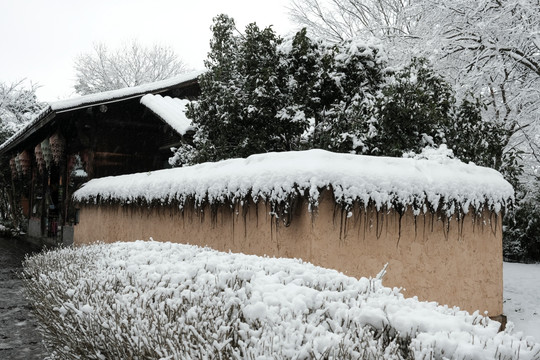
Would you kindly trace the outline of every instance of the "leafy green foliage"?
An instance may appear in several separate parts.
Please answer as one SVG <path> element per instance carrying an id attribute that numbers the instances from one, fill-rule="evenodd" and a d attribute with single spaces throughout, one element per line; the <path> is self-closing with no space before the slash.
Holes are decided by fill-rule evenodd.
<path id="1" fill-rule="evenodd" d="M 200 84 L 203 91 L 198 102 L 191 105 L 188 110 L 188 116 L 193 119 L 199 130 L 195 137 L 198 153 L 195 159 L 214 160 L 233 157 L 243 157 L 260 152 L 292 150 L 297 141 L 293 137 L 303 130 L 302 126 L 289 122 L 280 121 L 276 116 L 277 111 L 283 106 L 285 95 L 280 92 L 284 85 L 284 77 L 279 75 L 277 46 L 282 40 L 269 28 L 261 30 L 254 24 L 249 24 L 242 39 L 233 35 L 235 21 L 221 14 L 215 19 L 213 28 L 214 36 L 211 42 L 211 50 L 206 65 L 209 71 L 200 77 Z"/>
<path id="2" fill-rule="evenodd" d="M 515 126 L 509 127 L 501 121 L 487 121 L 482 118 L 481 111 L 483 106 L 479 100 L 469 96 L 469 98 L 464 100 L 457 110 L 455 121 L 451 124 L 448 132 L 449 136 L 449 142 L 454 153 L 458 158 L 465 162 L 473 162 L 479 165 L 494 168 L 498 170 L 504 175 L 507 180 L 515 186 L 518 186 L 520 176 L 522 172 L 522 164 L 519 160 L 521 154 L 515 149 L 506 147 L 515 131 Z"/>
<path id="3" fill-rule="evenodd" d="M 518 201 L 514 209 L 506 216 L 505 230 L 503 245 L 504 256 L 506 260 L 521 261 L 538 261 L 540 258 L 540 195 L 537 190 L 540 184 L 537 180 L 536 185 L 536 191 L 531 192 L 523 191 L 519 191 L 518 196 Z"/>
<path id="4" fill-rule="evenodd" d="M 391 156 L 401 156 L 404 151 L 420 152 L 423 147 L 444 143 L 451 123 L 455 120 L 454 115 L 455 99 L 450 85 L 434 72 L 425 60 L 414 60 L 412 63 L 400 70 L 393 73 L 393 79 L 382 88 L 383 95 L 379 99 L 378 109 L 379 129 L 377 140 L 377 154 Z"/>

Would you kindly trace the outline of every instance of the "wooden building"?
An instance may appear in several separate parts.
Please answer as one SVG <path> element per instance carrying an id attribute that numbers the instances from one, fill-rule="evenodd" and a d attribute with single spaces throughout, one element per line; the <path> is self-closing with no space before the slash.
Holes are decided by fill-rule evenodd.
<path id="1" fill-rule="evenodd" d="M 171 155 L 171 147 L 178 145 L 189 128 L 189 124 L 179 124 L 177 118 L 183 116 L 182 102 L 172 101 L 179 99 L 193 99 L 200 94 L 197 78 L 200 72 L 181 75 L 170 79 L 135 87 L 109 91 L 51 103 L 22 129 L 0 146 L 0 158 L 5 167 L 11 167 L 12 187 L 22 192 L 21 205 L 29 238 L 50 244 L 71 243 L 73 236 L 73 224 L 77 222 L 77 214 L 72 204 L 71 195 L 83 183 L 93 178 L 154 170 L 168 167 L 168 159 Z M 160 107 L 167 107 L 166 111 L 161 111 Z M 147 101 L 140 101 L 146 95 Z"/>

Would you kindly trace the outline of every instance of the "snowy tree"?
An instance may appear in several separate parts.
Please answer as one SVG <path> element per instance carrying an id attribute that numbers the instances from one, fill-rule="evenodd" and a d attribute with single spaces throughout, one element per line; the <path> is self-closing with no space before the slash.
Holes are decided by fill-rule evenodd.
<path id="1" fill-rule="evenodd" d="M 430 59 L 436 70 L 448 79 L 458 92 L 458 96 L 463 97 L 470 93 L 480 96 L 485 104 L 484 114 L 485 120 L 505 123 L 506 129 L 514 134 L 509 146 L 510 151 L 521 150 L 524 154 L 524 159 L 530 161 L 523 167 L 532 172 L 540 166 L 540 123 L 539 119 L 540 99 L 538 90 L 540 86 L 540 4 L 539 0 L 509 1 L 485 0 L 471 2 L 466 0 L 365 1 L 347 0 L 292 0 L 291 16 L 300 24 L 308 26 L 310 31 L 334 41 L 376 35 L 392 52 L 390 57 L 397 64 L 406 59 L 420 56 Z M 380 29 L 393 29 L 385 32 Z"/>
<path id="2" fill-rule="evenodd" d="M 410 33 L 415 18 L 406 16 L 403 10 L 411 4 L 412 0 L 291 0 L 290 16 L 299 24 L 306 27 L 319 37 L 337 42 L 363 35 L 382 37 L 402 36 Z"/>
<path id="3" fill-rule="evenodd" d="M 409 10 L 422 17 L 414 31 L 420 41 L 430 53 L 425 53 L 436 60 L 439 67 L 447 77 L 471 91 L 482 93 L 487 100 L 489 117 L 493 119 L 508 122 L 510 127 L 517 125 L 517 131 L 513 144 L 519 144 L 521 149 L 540 162 L 540 149 L 537 141 L 534 141 L 540 130 L 540 0 L 508 1 L 483 0 L 473 2 L 462 0 L 443 1 L 439 0 L 420 1 Z"/>
<path id="4" fill-rule="evenodd" d="M 521 152 L 520 164 L 524 171 L 524 176 L 519 177 L 519 173 L 503 173 L 514 185 L 516 190 L 517 206 L 506 218 L 504 245 L 505 256 L 515 259 L 540 259 L 540 236 L 535 231 L 537 224 L 533 220 L 538 214 L 540 207 L 538 192 L 538 171 L 540 164 L 540 4 L 538 0 L 514 0 L 506 1 L 484 0 L 473 2 L 461 0 L 444 1 L 443 0 L 419 1 L 410 11 L 422 16 L 415 30 L 419 41 L 436 61 L 439 69 L 463 88 L 483 95 L 487 105 L 484 116 L 492 121 L 506 123 L 506 129 L 514 132 L 505 153 L 505 161 L 517 163 L 516 153 Z"/>
<path id="5" fill-rule="evenodd" d="M 533 209 L 537 209 L 538 176 L 540 167 L 540 0 L 511 0 L 507 1 L 489 0 L 470 1 L 464 0 L 428 0 L 400 1 L 401 7 L 393 6 L 391 2 L 376 2 L 384 7 L 375 14 L 398 14 L 387 19 L 398 19 L 398 31 L 388 32 L 381 31 L 380 23 L 371 18 L 373 6 L 353 7 L 354 0 L 293 0 L 292 16 L 300 24 L 309 26 L 311 31 L 335 41 L 360 36 L 378 36 L 391 52 L 396 65 L 404 59 L 420 56 L 430 59 L 437 71 L 446 77 L 462 98 L 471 93 L 481 97 L 483 121 L 476 121 L 474 125 L 466 121 L 455 124 L 463 132 L 460 144 L 454 151 L 461 159 L 477 161 L 478 154 L 465 149 L 489 148 L 499 140 L 506 145 L 503 153 L 493 157 L 479 156 L 484 160 L 479 163 L 499 169 L 516 188 L 518 203 L 515 213 L 509 213 L 505 236 L 505 250 L 521 248 L 525 249 L 522 255 L 529 258 L 530 246 L 522 241 L 529 241 L 531 232 L 522 226 L 528 223 L 524 214 Z M 494 134 L 487 142 L 479 141 L 478 132 Z M 326 11 L 322 4 L 333 4 L 333 14 Z M 506 245 L 509 242 L 518 243 L 519 247 Z M 303 11 L 299 11 L 299 4 L 303 4 Z M 498 150 L 492 149 L 493 153 L 498 154 Z"/>
<path id="6" fill-rule="evenodd" d="M 394 73 L 392 79 L 382 88 L 383 95 L 380 99 L 378 114 L 381 120 L 378 126 L 377 147 L 380 155 L 399 156 L 405 151 L 412 151 L 419 153 L 425 146 L 435 146 L 453 138 L 447 138 L 452 135 L 447 131 L 448 127 L 455 119 L 455 100 L 452 88 L 442 77 L 435 73 L 426 60 L 422 59 L 415 59 L 412 63 Z"/>
<path id="7" fill-rule="evenodd" d="M 311 95 L 314 101 L 322 100 L 317 105 L 313 132 L 309 146 L 327 149 L 340 152 L 370 153 L 373 149 L 369 144 L 370 139 L 377 134 L 372 131 L 374 123 L 378 121 L 375 117 L 377 98 L 385 77 L 385 58 L 378 45 L 360 41 L 344 41 L 334 45 L 321 41 L 316 42 L 319 53 L 319 66 L 322 70 L 317 77 L 317 92 Z"/>
<path id="8" fill-rule="evenodd" d="M 187 116 L 192 118 L 198 129 L 194 139 L 197 146 L 197 160 L 216 160 L 233 157 L 244 157 L 255 153 L 292 150 L 297 148 L 300 136 L 306 127 L 304 122 L 296 123 L 276 117 L 277 112 L 284 107 L 287 96 L 280 90 L 285 89 L 286 77 L 284 73 L 285 69 L 280 62 L 277 46 L 282 41 L 271 28 L 259 29 L 256 24 L 248 25 L 244 34 L 235 36 L 234 20 L 224 15 L 214 18 L 213 37 L 210 44 L 211 50 L 205 64 L 209 70 L 198 78 L 202 93 L 197 102 L 189 106 Z M 178 150 L 176 159 L 185 159 L 191 153 L 184 148 Z"/>
<path id="9" fill-rule="evenodd" d="M 95 44 L 92 52 L 83 54 L 75 59 L 76 81 L 75 89 L 77 93 L 83 95 L 133 86 L 165 79 L 186 71 L 187 67 L 179 58 L 177 54 L 169 47 L 158 45 L 147 47 L 134 40 L 125 44 L 117 50 L 109 50 L 105 44 L 101 43 Z"/>
<path id="10" fill-rule="evenodd" d="M 29 120 L 43 109 L 43 104 L 39 103 L 35 93 L 38 87 L 36 84 L 30 83 L 29 87 L 25 87 L 25 80 L 21 80 L 13 83 L 0 83 L 0 143 L 3 143 L 17 131 L 23 127 Z M 11 174 L 8 167 L 0 170 L 0 223 L 13 229 L 17 229 L 22 219 L 22 212 L 20 209 L 20 202 L 16 200 L 21 194 L 20 184 L 14 185 L 11 178 Z"/>
<path id="11" fill-rule="evenodd" d="M 309 38 L 304 29 L 286 40 L 279 37 L 269 28 L 261 30 L 254 23 L 248 26 L 244 34 L 235 34 L 234 20 L 222 15 L 215 19 L 210 53 L 206 64 L 208 71 L 200 77 L 201 97 L 189 107 L 188 114 L 197 130 L 192 144 L 185 144 L 177 150 L 170 162 L 174 165 L 236 157 L 245 157 L 255 153 L 313 148 L 321 148 L 338 152 L 398 156 L 411 151 L 420 153 L 423 147 L 446 144 L 458 154 L 464 138 L 461 129 L 478 129 L 474 139 L 483 145 L 468 153 L 469 159 L 482 164 L 495 161 L 500 166 L 502 150 L 508 141 L 503 135 L 496 138 L 489 133 L 499 127 L 483 125 L 478 101 L 458 102 L 450 85 L 434 71 L 426 60 L 415 60 L 406 66 L 390 67 L 383 48 L 380 44 L 355 40 L 342 41 L 336 44 Z M 453 125 L 467 122 L 469 126 L 457 127 Z"/>
<path id="12" fill-rule="evenodd" d="M 13 83 L 0 83 L 0 143 L 3 142 L 17 131 L 37 113 L 44 107 L 38 101 L 35 93 L 38 87 L 36 84 L 31 83 L 27 89 L 24 84 L 26 80 L 21 80 Z"/>

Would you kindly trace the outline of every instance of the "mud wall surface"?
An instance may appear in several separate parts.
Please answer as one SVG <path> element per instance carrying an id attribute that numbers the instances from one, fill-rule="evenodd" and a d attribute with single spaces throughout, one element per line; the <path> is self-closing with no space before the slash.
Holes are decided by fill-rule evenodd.
<path id="1" fill-rule="evenodd" d="M 416 296 L 421 300 L 435 301 L 469 311 L 487 311 L 492 317 L 503 313 L 502 246 L 501 216 L 485 212 L 481 217 L 471 213 L 459 220 L 455 218 L 448 220 L 433 214 L 414 216 L 410 210 L 401 215 L 394 210 L 378 212 L 374 209 L 355 208 L 347 213 L 335 206 L 331 193 L 325 192 L 315 213 L 309 213 L 307 201 L 297 203 L 289 226 L 271 216 L 269 206 L 264 203 L 231 206 L 227 205 L 196 210 L 189 206 L 182 211 L 175 206 L 147 207 L 112 205 L 86 205 L 81 208 L 79 225 L 75 226 L 74 241 L 76 245 L 92 243 L 98 240 L 105 242 L 147 240 L 151 237 L 155 240 L 206 246 L 219 250 L 280 257 L 298 258 L 316 265 L 335 269 L 354 277 L 374 277 L 388 263 L 387 273 L 382 281 L 385 286 L 403 288 L 402 292 L 408 297 Z"/>

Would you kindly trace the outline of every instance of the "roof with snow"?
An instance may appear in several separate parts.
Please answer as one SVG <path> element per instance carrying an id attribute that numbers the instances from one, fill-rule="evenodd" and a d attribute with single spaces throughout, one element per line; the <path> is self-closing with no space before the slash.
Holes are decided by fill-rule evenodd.
<path id="1" fill-rule="evenodd" d="M 244 159 L 232 159 L 186 167 L 90 180 L 74 194 L 75 201 L 86 203 L 106 203 L 110 202 L 160 204 L 175 203 L 183 207 L 188 199 L 195 201 L 196 206 L 250 198 L 255 201 L 262 200 L 275 204 L 287 202 L 291 195 L 307 196 L 313 206 L 317 206 L 321 190 L 331 187 L 337 203 L 347 208 L 358 202 L 366 206 L 375 205 L 379 211 L 383 208 L 410 207 L 417 214 L 429 211 L 441 211 L 450 216 L 456 212 L 467 213 L 471 208 L 477 211 L 488 210 L 499 212 L 513 201 L 513 188 L 497 171 L 441 156 L 432 159 L 394 158 L 332 153 L 324 150 L 308 150 L 310 151 L 271 153 L 254 155 Z"/>
<path id="2" fill-rule="evenodd" d="M 168 124 L 178 133 L 183 136 L 188 131 L 193 130 L 191 122 L 185 115 L 187 104 L 191 101 L 184 99 L 172 98 L 168 96 L 164 97 L 158 94 L 146 94 L 141 99 L 141 103 L 150 109 L 155 114 Z"/>
<path id="3" fill-rule="evenodd" d="M 141 96 L 148 93 L 159 93 L 184 83 L 196 80 L 204 71 L 197 71 L 193 72 L 182 74 L 167 79 L 141 85 L 114 90 L 102 92 L 54 102 L 50 103 L 51 109 L 58 112 L 63 111 L 72 110 L 76 108 L 89 106 L 90 105 L 99 105 Z"/>
<path id="4" fill-rule="evenodd" d="M 45 108 L 16 133 L 2 144 L 0 146 L 0 154 L 8 151 L 17 144 L 25 139 L 34 132 L 49 123 L 58 114 L 79 109 L 122 101 L 139 97 L 149 93 L 154 94 L 161 93 L 177 87 L 188 85 L 196 82 L 198 77 L 204 71 L 197 71 L 179 75 L 165 80 L 144 84 L 137 86 L 91 94 L 74 98 L 48 103 Z"/>

